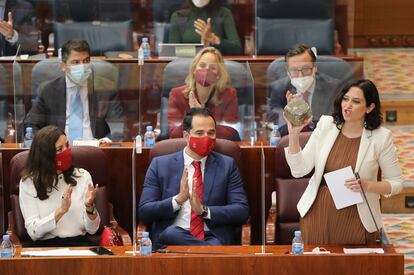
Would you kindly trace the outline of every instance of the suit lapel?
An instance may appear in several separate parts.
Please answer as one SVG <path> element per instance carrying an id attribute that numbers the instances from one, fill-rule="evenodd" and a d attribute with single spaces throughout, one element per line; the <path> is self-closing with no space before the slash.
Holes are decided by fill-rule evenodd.
<path id="1" fill-rule="evenodd" d="M 329 127 L 329 130 L 325 135 L 326 138 L 323 139 L 323 144 L 321 144 L 319 157 L 320 156 L 322 156 L 318 160 L 319 163 L 322 170 L 318 171 L 319 173 L 323 173 L 323 172 L 325 168 L 326 162 L 330 152 L 337 138 L 340 131 L 335 126 L 333 127 Z"/>
<path id="2" fill-rule="evenodd" d="M 206 161 L 204 174 L 203 183 L 203 205 L 207 202 L 213 188 L 214 183 L 217 170 L 217 164 L 218 166 L 217 160 L 214 154 L 210 154 L 207 159 Z"/>
<path id="3" fill-rule="evenodd" d="M 90 78 L 87 83 L 88 83 L 87 87 L 88 95 L 88 103 L 89 113 L 90 125 L 93 135 L 96 136 L 96 132 L 95 125 L 96 125 L 95 116 L 94 103 L 93 105 L 94 99 L 94 89 L 93 76 L 92 79 Z"/>
<path id="4" fill-rule="evenodd" d="M 372 132 L 371 130 L 366 130 L 364 127 L 363 132 L 361 138 L 360 144 L 358 152 L 357 160 L 355 168 L 355 172 L 359 172 L 360 169 L 363 162 L 365 158 L 365 156 L 371 144 L 371 140 Z"/>
<path id="5" fill-rule="evenodd" d="M 184 160 L 183 151 L 181 150 L 175 155 L 174 160 L 175 160 L 174 167 L 172 167 L 174 172 L 173 173 L 173 177 L 172 182 L 177 182 L 176 187 L 176 194 L 178 194 L 180 190 L 181 179 L 184 168 Z"/>

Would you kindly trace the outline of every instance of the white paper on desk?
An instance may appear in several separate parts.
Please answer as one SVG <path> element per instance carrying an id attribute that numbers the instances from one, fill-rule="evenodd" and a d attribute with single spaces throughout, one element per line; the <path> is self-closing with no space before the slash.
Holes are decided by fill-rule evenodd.
<path id="1" fill-rule="evenodd" d="M 349 179 L 354 178 L 355 176 L 352 170 L 351 166 L 349 166 L 344 168 L 330 172 L 325 174 L 324 177 L 337 209 L 341 209 L 355 204 L 363 202 L 363 198 L 359 192 L 355 192 L 349 189 L 344 185 L 346 180 Z"/>
<path id="2" fill-rule="evenodd" d="M 344 253 L 347 254 L 383 254 L 384 252 L 383 248 L 343 248 Z"/>
<path id="3" fill-rule="evenodd" d="M 64 248 L 62 249 L 41 250 L 37 250 L 23 251 L 21 252 L 21 256 L 33 256 L 37 257 L 54 256 L 95 256 L 97 255 L 93 252 L 89 250 L 71 250 L 68 248 Z"/>

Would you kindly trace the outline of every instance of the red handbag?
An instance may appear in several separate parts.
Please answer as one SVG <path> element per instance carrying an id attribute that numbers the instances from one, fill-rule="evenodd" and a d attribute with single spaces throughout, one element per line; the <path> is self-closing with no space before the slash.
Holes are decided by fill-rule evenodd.
<path id="1" fill-rule="evenodd" d="M 99 245 L 102 246 L 122 246 L 122 242 L 116 231 L 111 227 L 109 227 L 105 226 L 102 233 L 101 238 Z"/>

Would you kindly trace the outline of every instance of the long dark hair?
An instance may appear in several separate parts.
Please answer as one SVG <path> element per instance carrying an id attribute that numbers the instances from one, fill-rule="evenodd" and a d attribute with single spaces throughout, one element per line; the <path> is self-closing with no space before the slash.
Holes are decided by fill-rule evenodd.
<path id="1" fill-rule="evenodd" d="M 349 83 L 338 93 L 334 102 L 334 110 L 332 115 L 335 123 L 338 129 L 340 129 L 344 122 L 344 117 L 343 117 L 341 104 L 344 96 L 352 87 L 360 88 L 363 92 L 365 99 L 367 108 L 373 103 L 376 105 L 372 111 L 365 115 L 365 128 L 369 130 L 373 130 L 379 128 L 382 122 L 382 118 L 380 100 L 378 91 L 375 85 L 372 81 L 365 79 L 361 79 Z"/>
<path id="2" fill-rule="evenodd" d="M 66 134 L 56 126 L 47 126 L 37 132 L 34 137 L 25 168 L 22 173 L 22 179 L 24 180 L 29 177 L 31 177 L 34 185 L 37 192 L 37 196 L 40 200 L 44 200 L 48 198 L 51 191 L 55 189 L 58 182 L 58 176 L 55 164 L 56 149 L 55 145 L 60 136 Z M 75 176 L 73 175 L 74 169 L 73 164 L 69 169 L 62 173 L 64 177 L 65 182 L 75 187 L 76 183 Z"/>

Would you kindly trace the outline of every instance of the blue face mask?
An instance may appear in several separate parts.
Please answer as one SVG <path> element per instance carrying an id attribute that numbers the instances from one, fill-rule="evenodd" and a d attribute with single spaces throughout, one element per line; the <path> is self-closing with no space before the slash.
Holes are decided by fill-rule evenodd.
<path id="1" fill-rule="evenodd" d="M 83 85 L 91 74 L 92 72 L 91 63 L 86 63 L 88 64 L 83 64 L 71 65 L 68 72 L 67 73 L 68 78 L 72 81 L 78 85 Z"/>

